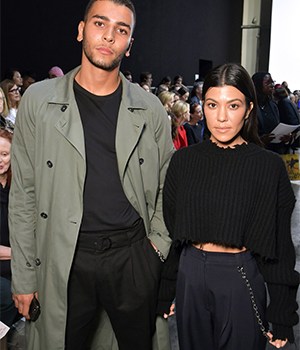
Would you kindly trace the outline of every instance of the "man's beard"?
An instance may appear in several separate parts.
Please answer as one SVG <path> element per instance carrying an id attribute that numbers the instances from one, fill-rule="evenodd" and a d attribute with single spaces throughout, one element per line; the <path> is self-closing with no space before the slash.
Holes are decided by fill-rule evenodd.
<path id="1" fill-rule="evenodd" d="M 93 65 L 98 68 L 102 69 L 106 71 L 112 71 L 119 66 L 127 50 L 123 52 L 112 61 L 110 63 L 106 63 L 103 61 L 94 59 L 94 58 L 90 49 L 90 45 L 88 43 L 85 39 L 85 37 L 83 34 L 83 50 L 86 57 L 92 65 Z"/>

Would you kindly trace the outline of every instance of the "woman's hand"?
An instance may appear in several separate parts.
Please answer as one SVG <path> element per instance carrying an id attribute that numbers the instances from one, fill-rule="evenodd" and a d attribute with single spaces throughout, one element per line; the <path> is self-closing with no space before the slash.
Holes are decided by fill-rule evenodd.
<path id="1" fill-rule="evenodd" d="M 289 134 L 281 136 L 280 141 L 286 144 L 289 143 L 291 143 L 293 138 L 293 137 L 292 133 Z"/>
<path id="2" fill-rule="evenodd" d="M 273 134 L 265 134 L 261 136 L 260 137 L 260 138 L 264 145 L 268 145 L 271 141 L 275 139 L 275 135 Z"/>
<path id="3" fill-rule="evenodd" d="M 268 332 L 267 334 L 269 337 L 270 338 L 269 343 L 272 345 L 277 348 L 281 348 L 285 346 L 288 340 L 287 339 L 283 340 L 277 339 L 274 341 L 272 341 L 273 336 L 272 333 Z"/>

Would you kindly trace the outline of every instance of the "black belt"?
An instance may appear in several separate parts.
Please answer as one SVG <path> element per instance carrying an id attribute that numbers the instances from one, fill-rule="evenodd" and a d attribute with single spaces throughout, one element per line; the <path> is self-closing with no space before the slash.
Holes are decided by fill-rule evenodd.
<path id="1" fill-rule="evenodd" d="M 143 221 L 142 219 L 138 219 L 133 226 L 124 229 L 118 230 L 112 230 L 96 232 L 80 232 L 77 243 L 77 249 L 89 249 L 93 250 L 97 252 L 105 251 L 111 249 L 129 246 L 133 243 L 142 239 L 146 236 L 146 233 Z"/>

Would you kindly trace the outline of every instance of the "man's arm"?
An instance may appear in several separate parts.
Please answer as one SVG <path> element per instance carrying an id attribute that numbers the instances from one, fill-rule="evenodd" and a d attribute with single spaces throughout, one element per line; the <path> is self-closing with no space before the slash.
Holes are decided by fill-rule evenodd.
<path id="1" fill-rule="evenodd" d="M 10 240 L 12 251 L 12 259 L 11 263 L 12 271 L 12 289 L 16 306 L 22 314 L 28 317 L 28 309 L 34 293 L 37 289 L 35 265 L 34 263 L 35 255 L 35 236 L 36 216 L 35 197 L 34 176 L 35 142 L 35 125 L 33 121 L 33 103 L 31 95 L 25 94 L 22 99 L 19 110 L 13 137 L 11 162 L 12 166 L 12 182 L 10 191 L 9 206 L 9 218 Z"/>
<path id="2" fill-rule="evenodd" d="M 149 238 L 154 246 L 163 254 L 164 258 L 167 258 L 169 250 L 171 244 L 171 240 L 163 219 L 162 202 L 162 195 L 163 187 L 168 166 L 171 158 L 174 152 L 174 147 L 171 135 L 171 125 L 169 120 L 163 107 L 159 105 L 155 112 L 158 116 L 155 119 L 157 123 L 155 127 L 155 132 L 156 142 L 158 146 L 159 150 L 160 160 L 160 175 L 159 190 L 157 198 L 155 211 L 150 224 L 150 231 Z"/>

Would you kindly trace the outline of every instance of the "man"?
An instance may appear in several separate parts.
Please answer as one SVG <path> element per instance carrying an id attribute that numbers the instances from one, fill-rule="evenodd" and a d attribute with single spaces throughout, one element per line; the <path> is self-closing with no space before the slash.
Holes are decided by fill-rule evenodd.
<path id="1" fill-rule="evenodd" d="M 23 72 L 22 75 L 23 81 L 23 85 L 21 86 L 21 90 L 20 92 L 22 96 L 24 93 L 30 85 L 34 84 L 37 80 L 36 73 L 28 70 L 28 71 Z"/>
<path id="2" fill-rule="evenodd" d="M 152 337 L 155 331 L 156 313 L 168 315 L 171 295 L 161 276 L 165 275 L 171 241 L 162 218 L 162 188 L 167 166 L 173 151 L 169 122 L 163 107 L 157 98 L 126 80 L 119 70 L 123 56 L 129 56 L 133 41 L 132 34 L 135 23 L 134 5 L 128 0 L 91 0 L 87 6 L 84 18 L 79 24 L 77 40 L 83 45 L 81 66 L 62 77 L 34 84 L 24 95 L 14 136 L 12 155 L 13 176 L 10 201 L 10 229 L 12 250 L 13 290 L 15 303 L 20 312 L 29 320 L 29 305 L 35 295 L 41 306 L 41 314 L 36 322 L 28 322 L 28 350 L 72 349 L 117 349 L 111 330 L 111 323 L 120 350 L 152 349 Z M 156 338 L 159 348 L 168 350 L 168 339 L 160 334 Z M 165 320 L 158 318 L 161 327 L 167 327 Z"/>

